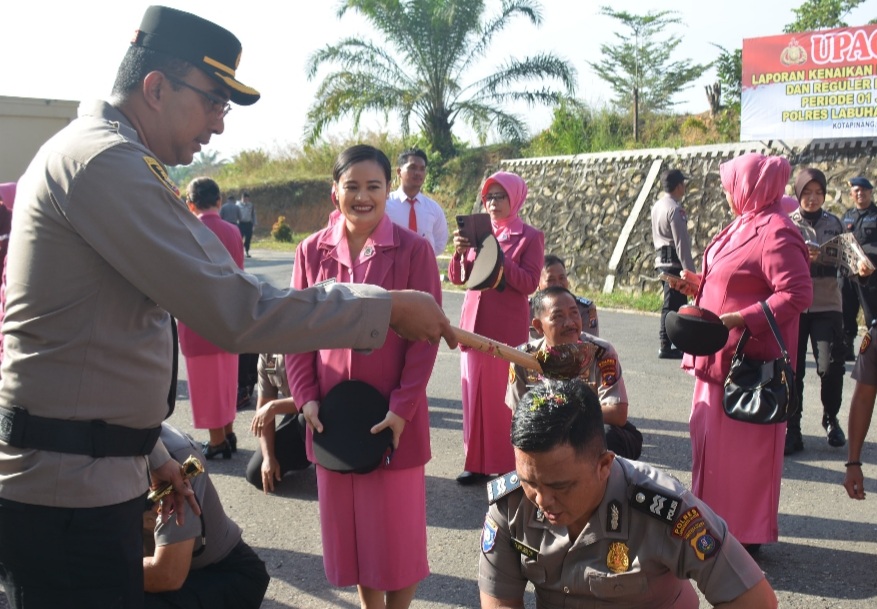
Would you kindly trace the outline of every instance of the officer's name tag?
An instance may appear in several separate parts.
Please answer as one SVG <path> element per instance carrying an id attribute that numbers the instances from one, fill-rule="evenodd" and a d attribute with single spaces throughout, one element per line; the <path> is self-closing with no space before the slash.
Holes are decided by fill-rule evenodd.
<path id="1" fill-rule="evenodd" d="M 510 541 L 513 548 L 525 557 L 533 559 L 538 559 L 540 553 L 536 549 L 516 539 L 512 538 Z"/>

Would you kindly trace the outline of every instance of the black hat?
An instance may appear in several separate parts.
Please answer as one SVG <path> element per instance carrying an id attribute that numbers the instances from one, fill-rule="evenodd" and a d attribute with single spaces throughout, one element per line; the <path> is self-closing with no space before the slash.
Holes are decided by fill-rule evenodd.
<path id="1" fill-rule="evenodd" d="M 712 355 L 724 347 L 728 340 L 729 330 L 715 313 L 701 307 L 690 305 L 683 305 L 678 312 L 671 311 L 667 314 L 665 325 L 667 335 L 676 347 L 686 353 L 699 356 Z"/>
<path id="2" fill-rule="evenodd" d="M 466 284 L 467 289 L 478 290 L 496 289 L 501 292 L 505 287 L 505 280 L 503 270 L 504 254 L 495 236 L 490 233 L 484 240 L 473 263 L 473 267 Z"/>
<path id="3" fill-rule="evenodd" d="M 851 179 L 849 181 L 850 186 L 856 186 L 870 190 L 874 189 L 872 185 L 868 179 L 862 176 L 858 176 Z"/>
<path id="4" fill-rule="evenodd" d="M 131 44 L 161 52 L 172 57 L 187 61 L 231 89 L 230 100 L 240 105 L 251 105 L 260 99 L 260 93 L 236 80 L 235 73 L 241 58 L 241 43 L 231 32 L 211 22 L 190 13 L 162 6 L 149 6 L 146 11 Z"/>
<path id="5" fill-rule="evenodd" d="M 370 429 L 384 419 L 389 409 L 388 400 L 374 387 L 362 381 L 350 380 L 341 382 L 328 392 L 321 402 L 318 416 L 323 426 L 323 432 L 313 434 L 313 451 L 317 463 L 328 470 L 345 473 L 367 473 L 377 468 L 392 445 L 393 435 L 389 427 L 376 434 L 371 434 Z"/>
<path id="6" fill-rule="evenodd" d="M 679 185 L 683 183 L 688 179 L 680 170 L 674 169 L 675 170 L 670 170 L 663 173 L 661 179 L 664 191 L 667 192 L 672 192 Z"/>

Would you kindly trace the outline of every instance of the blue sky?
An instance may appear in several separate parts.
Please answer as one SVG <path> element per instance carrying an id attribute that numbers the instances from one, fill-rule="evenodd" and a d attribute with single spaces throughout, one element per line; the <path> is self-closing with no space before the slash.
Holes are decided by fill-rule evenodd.
<path id="1" fill-rule="evenodd" d="M 263 0 L 165 0 L 167 5 L 199 14 L 233 31 L 243 42 L 243 54 L 238 73 L 240 80 L 260 90 L 264 97 L 254 106 L 236 109 L 226 118 L 226 131 L 210 143 L 226 158 L 243 149 L 260 148 L 280 150 L 287 146 L 300 144 L 308 107 L 319 81 L 307 81 L 303 67 L 309 54 L 337 38 L 353 35 L 376 39 L 369 25 L 352 12 L 337 20 L 335 0 L 289 0 L 282 2 Z M 83 0 L 62 3 L 44 0 L 22 2 L 0 1 L 3 59 L 0 63 L 0 95 L 75 100 L 107 97 L 119 62 L 146 7 L 154 2 L 138 0 Z M 537 29 L 521 18 L 495 38 L 489 57 L 476 67 L 472 77 L 487 74 L 505 58 L 551 51 L 570 61 L 578 70 L 578 97 L 593 104 L 605 103 L 612 97 L 609 88 L 593 74 L 587 62 L 600 60 L 599 44 L 614 41 L 615 21 L 597 14 L 604 1 L 578 0 L 543 0 L 543 25 Z M 742 39 L 777 34 L 793 19 L 791 9 L 801 4 L 800 0 L 743 0 L 712 2 L 701 0 L 613 0 L 612 8 L 640 14 L 652 10 L 677 10 L 684 24 L 672 30 L 683 38 L 677 57 L 707 63 L 718 55 L 712 42 L 730 49 L 742 46 Z M 712 70 L 677 98 L 680 110 L 699 113 L 708 109 L 703 87 L 716 79 Z M 549 126 L 550 110 L 528 110 L 524 107 L 512 109 L 525 116 L 532 133 Z M 847 17 L 850 24 L 859 25 L 877 16 L 877 0 L 868 0 Z M 365 128 L 395 131 L 392 115 L 388 124 L 377 115 L 363 122 Z M 346 136 L 352 130 L 348 122 L 329 129 L 328 135 Z M 498 0 L 486 0 L 489 7 L 499 6 Z"/>

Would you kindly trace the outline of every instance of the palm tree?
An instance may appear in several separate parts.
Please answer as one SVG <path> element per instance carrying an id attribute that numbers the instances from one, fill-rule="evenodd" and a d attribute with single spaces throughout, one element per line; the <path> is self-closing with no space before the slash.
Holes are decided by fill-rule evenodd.
<path id="1" fill-rule="evenodd" d="M 311 143 L 317 140 L 326 126 L 346 115 L 351 115 L 357 127 L 363 112 L 376 111 L 387 117 L 392 113 L 398 113 L 403 137 L 408 135 L 412 118 L 436 151 L 447 159 L 456 152 L 451 131 L 458 119 L 469 125 L 483 141 L 491 127 L 506 139 L 521 141 L 527 136 L 523 119 L 501 108 L 508 102 L 524 101 L 531 105 L 557 103 L 563 97 L 547 83 L 559 82 L 570 96 L 574 91 L 575 70 L 570 64 L 548 52 L 518 60 L 511 57 L 492 74 L 465 85 L 462 78 L 476 61 L 485 57 L 491 41 L 518 14 L 538 26 L 541 22 L 541 5 L 535 0 L 503 0 L 498 14 L 482 19 L 485 8 L 483 0 L 344 0 L 338 12 L 339 19 L 350 9 L 361 13 L 380 32 L 380 42 L 349 37 L 315 52 L 308 60 L 308 78 L 313 79 L 321 66 L 329 64 L 339 67 L 322 81 L 308 115 L 305 137 Z M 539 87 L 529 91 L 520 85 L 535 80 Z"/>

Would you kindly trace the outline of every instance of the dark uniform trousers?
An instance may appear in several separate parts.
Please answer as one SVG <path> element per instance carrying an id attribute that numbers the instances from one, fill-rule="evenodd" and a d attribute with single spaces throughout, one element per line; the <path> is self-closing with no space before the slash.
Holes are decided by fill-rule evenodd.
<path id="1" fill-rule="evenodd" d="M 223 560 L 200 569 L 191 570 L 181 590 L 158 593 L 149 593 L 145 595 L 145 609 L 259 609 L 270 580 L 265 564 L 245 542 L 241 541 Z"/>
<path id="2" fill-rule="evenodd" d="M 670 311 L 678 312 L 680 308 L 688 302 L 688 297 L 684 294 L 672 288 L 666 281 L 662 281 L 663 295 L 663 300 L 659 333 L 660 346 L 661 350 L 665 351 L 671 348 L 672 342 L 667 336 L 665 327 L 666 317 Z M 682 269 L 675 269 L 657 268 L 659 273 L 663 272 L 675 275 L 679 275 Z"/>
<path id="3" fill-rule="evenodd" d="M 806 371 L 808 338 L 816 361 L 817 373 L 821 380 L 821 400 L 823 407 L 823 417 L 836 417 L 840 409 L 842 400 L 843 377 L 845 370 L 845 355 L 846 347 L 841 313 L 836 311 L 809 312 L 800 314 L 796 378 L 798 395 L 803 396 L 804 379 Z M 788 420 L 788 428 L 800 431 L 803 403 L 802 398 L 800 410 Z"/>
<path id="4" fill-rule="evenodd" d="M 275 430 L 275 456 L 281 471 L 281 476 L 291 471 L 300 470 L 309 467 L 310 463 L 307 458 L 305 443 L 303 436 L 303 431 L 297 420 L 297 415 L 285 415 Z M 246 473 L 246 480 L 261 490 L 263 486 L 261 471 L 263 460 L 262 450 L 255 450 L 247 466 Z"/>
<path id="5" fill-rule="evenodd" d="M 121 504 L 91 508 L 62 508 L 26 504 L 0 499 L 0 577 L 12 609 L 138 609 L 143 607 L 142 520 L 145 495 Z"/>
<path id="6" fill-rule="evenodd" d="M 867 278 L 855 279 L 840 279 L 843 307 L 843 327 L 848 346 L 852 346 L 854 340 L 858 333 L 858 324 L 857 319 L 859 308 L 863 310 L 865 327 L 870 328 L 877 315 L 877 279 L 873 275 Z M 842 218 L 842 223 L 846 231 L 852 232 L 860 245 L 864 248 L 872 263 L 877 263 L 877 256 L 873 252 L 877 242 L 877 207 L 872 203 L 866 210 L 849 209 Z"/>

